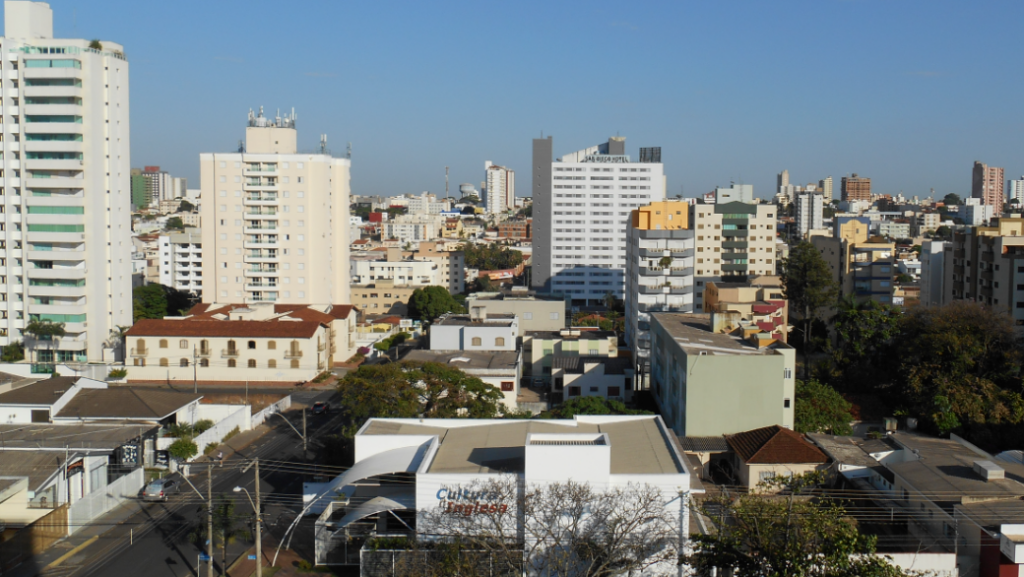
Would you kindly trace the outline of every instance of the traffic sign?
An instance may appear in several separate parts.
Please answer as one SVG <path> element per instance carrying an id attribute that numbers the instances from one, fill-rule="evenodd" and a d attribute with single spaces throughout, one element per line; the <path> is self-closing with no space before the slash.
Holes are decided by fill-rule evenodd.
<path id="1" fill-rule="evenodd" d="M 256 555 L 254 554 L 249 554 L 248 557 L 249 560 L 256 560 Z"/>
<path id="2" fill-rule="evenodd" d="M 199 556 L 200 561 L 210 561 L 210 556 L 205 553 L 200 553 Z"/>

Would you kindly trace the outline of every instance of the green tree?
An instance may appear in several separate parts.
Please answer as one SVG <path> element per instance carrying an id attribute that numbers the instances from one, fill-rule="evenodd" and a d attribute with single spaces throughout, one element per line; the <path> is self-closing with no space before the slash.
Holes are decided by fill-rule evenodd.
<path id="1" fill-rule="evenodd" d="M 770 491 L 781 489 L 787 494 L 782 498 L 762 492 L 737 496 L 730 494 L 707 499 L 700 508 L 714 527 L 710 534 L 693 536 L 694 552 L 681 558 L 701 574 L 730 570 L 736 575 L 767 577 L 899 577 L 907 574 L 884 558 L 872 555 L 876 547 L 877 537 L 860 534 L 857 527 L 840 504 L 824 499 L 808 499 L 813 493 L 813 487 L 825 478 L 820 474 L 813 473 L 790 478 L 775 478 L 761 485 Z"/>
<path id="2" fill-rule="evenodd" d="M 337 382 L 341 408 L 349 418 L 352 433 L 371 417 L 391 418 L 424 416 L 430 418 L 493 418 L 499 416 L 503 395 L 500 390 L 456 368 L 440 363 L 424 363 L 403 362 L 373 365 L 363 365 Z"/>
<path id="3" fill-rule="evenodd" d="M 571 419 L 577 415 L 648 415 L 654 413 L 637 409 L 629 409 L 622 401 L 611 400 L 598 396 L 582 396 L 574 397 L 550 410 L 542 412 L 538 417 L 544 419 Z"/>
<path id="4" fill-rule="evenodd" d="M 2 355 L 0 355 L 0 361 L 7 363 L 11 363 L 18 362 L 24 359 L 24 345 L 21 341 L 11 343 L 3 347 L 2 351 Z"/>
<path id="5" fill-rule="evenodd" d="M 831 387 L 814 380 L 805 381 L 797 380 L 795 390 L 794 427 L 797 432 L 806 433 L 825 433 L 837 435 L 848 435 L 853 434 L 851 424 L 854 419 L 850 413 L 851 405 Z"/>
<path id="6" fill-rule="evenodd" d="M 902 284 L 913 283 L 914 281 L 913 277 L 905 273 L 900 273 L 902 274 L 897 275 L 896 280 L 897 283 Z"/>
<path id="7" fill-rule="evenodd" d="M 933 238 L 938 240 L 942 240 L 951 241 L 953 235 L 952 230 L 949 226 L 943 225 L 937 228 L 934 233 Z"/>
<path id="8" fill-rule="evenodd" d="M 168 218 L 165 227 L 166 230 L 184 230 L 184 224 L 181 218 L 176 216 Z"/>
<path id="9" fill-rule="evenodd" d="M 227 567 L 227 548 L 229 544 L 240 538 L 246 539 L 250 537 L 249 532 L 239 527 L 239 517 L 236 513 L 234 499 L 222 494 L 214 502 L 212 518 L 213 538 L 214 545 L 221 548 L 222 556 L 221 567 Z M 202 547 L 208 539 L 207 528 L 207 514 L 208 507 L 205 503 L 199 507 L 199 520 L 188 535 L 189 540 L 197 546 Z"/>
<path id="10" fill-rule="evenodd" d="M 517 268 L 523 261 L 523 256 L 521 252 L 509 248 L 498 243 L 480 244 L 464 243 L 460 248 L 464 255 L 465 266 L 469 268 L 476 268 L 482 270 L 497 270 Z"/>
<path id="11" fill-rule="evenodd" d="M 179 205 L 177 212 L 180 213 L 187 212 L 191 212 L 195 210 L 195 206 L 187 200 L 182 200 Z"/>
<path id="12" fill-rule="evenodd" d="M 88 46 L 91 49 L 101 51 L 103 50 L 103 46 L 100 40 L 96 39 L 92 40 L 91 40 Z"/>
<path id="13" fill-rule="evenodd" d="M 446 313 L 452 312 L 457 313 L 464 313 L 465 309 L 460 305 L 444 287 L 436 286 L 428 286 L 415 289 L 410 296 L 408 304 L 408 317 L 425 322 L 431 322 Z"/>
<path id="14" fill-rule="evenodd" d="M 831 320 L 836 342 L 835 348 L 829 345 L 826 349 L 830 357 L 815 367 L 816 375 L 824 381 L 843 390 L 863 390 L 866 383 L 876 384 L 888 379 L 892 370 L 892 360 L 893 356 L 892 341 L 900 333 L 900 324 L 903 314 L 899 308 L 870 301 L 858 303 L 852 295 L 839 299 L 836 313 Z"/>
<path id="15" fill-rule="evenodd" d="M 810 339 L 812 324 L 821 309 L 834 303 L 838 297 L 839 288 L 828 265 L 819 252 L 810 242 L 803 241 L 791 248 L 788 258 L 783 260 L 781 277 L 784 295 L 789 301 L 790 308 L 799 313 L 802 330 L 802 353 L 804 357 L 804 376 L 808 374 L 807 358 L 811 344 Z"/>
<path id="16" fill-rule="evenodd" d="M 186 313 L 191 306 L 190 298 L 188 294 L 160 284 L 153 283 L 139 287 L 133 288 L 133 316 L 135 321 L 142 319 L 160 319 L 169 315 L 178 315 Z"/>
<path id="17" fill-rule="evenodd" d="M 181 461 L 186 461 L 198 454 L 198 448 L 195 442 L 193 442 L 191 438 L 179 438 L 167 448 L 169 454 L 173 457 Z"/>
<path id="18" fill-rule="evenodd" d="M 965 301 L 956 301 L 945 306 L 913 309 L 902 319 L 899 336 L 894 340 L 893 349 L 899 352 L 899 364 L 893 378 L 895 398 L 891 404 L 901 405 L 912 414 L 922 417 L 922 425 L 931 425 L 939 432 L 944 433 L 962 427 L 980 426 L 984 427 L 1017 425 L 1024 420 L 1024 399 L 1021 394 L 1021 365 L 1024 355 L 1011 318 L 982 304 Z"/>
<path id="19" fill-rule="evenodd" d="M 959 205 L 962 201 L 960 196 L 954 193 L 949 193 L 944 196 L 942 201 L 944 205 L 948 206 Z"/>
<path id="20" fill-rule="evenodd" d="M 57 323 L 47 320 L 41 320 L 33 318 L 25 327 L 22 332 L 38 341 L 44 341 L 49 343 L 51 348 L 51 357 L 54 343 L 66 335 L 65 327 L 65 323 Z"/>

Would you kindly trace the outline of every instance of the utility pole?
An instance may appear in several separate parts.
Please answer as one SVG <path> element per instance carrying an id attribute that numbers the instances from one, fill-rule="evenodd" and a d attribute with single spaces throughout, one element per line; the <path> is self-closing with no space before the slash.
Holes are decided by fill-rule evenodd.
<path id="1" fill-rule="evenodd" d="M 194 344 L 193 357 L 193 363 L 194 375 L 193 379 L 194 389 L 194 393 L 197 394 L 197 350 Z"/>
<path id="2" fill-rule="evenodd" d="M 214 577 L 213 568 L 213 511 L 212 488 L 212 463 L 208 463 L 208 500 L 207 523 L 207 534 L 208 538 L 207 545 L 208 567 L 207 577 Z"/>
<path id="3" fill-rule="evenodd" d="M 260 497 L 260 486 L 259 461 L 257 457 L 255 461 L 255 467 L 256 521 L 256 558 L 257 562 L 256 577 L 262 577 L 262 558 L 261 535 L 261 522 L 262 524 Z"/>
<path id="4" fill-rule="evenodd" d="M 302 439 L 303 441 L 304 459 L 307 448 L 307 444 L 306 421 L 306 408 L 304 407 L 302 408 L 303 422 L 303 428 Z"/>

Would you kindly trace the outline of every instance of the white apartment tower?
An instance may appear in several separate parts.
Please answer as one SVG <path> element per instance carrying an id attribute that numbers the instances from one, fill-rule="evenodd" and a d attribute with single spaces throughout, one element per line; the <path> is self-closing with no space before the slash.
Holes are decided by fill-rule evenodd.
<path id="1" fill-rule="evenodd" d="M 1016 208 L 1024 208 L 1024 175 L 1019 179 L 1010 179 L 1007 181 L 1008 195 L 1008 203 L 1016 199 Z"/>
<path id="2" fill-rule="evenodd" d="M 817 230 L 823 228 L 823 195 L 819 193 L 808 192 L 806 193 L 800 193 L 797 197 L 795 214 L 796 226 L 796 231 L 800 238 L 805 238 L 810 230 Z"/>
<path id="3" fill-rule="evenodd" d="M 112 42 L 53 38 L 52 10 L 43 2 L 5 1 L 5 35 L 0 41 L 3 75 L 2 170 L 0 190 L 0 345 L 24 339 L 28 357 L 39 363 L 113 361 L 116 345 L 112 337 L 118 326 L 131 326 L 132 318 L 128 64 L 121 45 Z M 64 323 L 65 337 L 40 342 L 22 332 L 30 321 Z"/>
<path id="4" fill-rule="evenodd" d="M 197 296 L 202 295 L 202 236 L 200 231 L 195 229 L 186 229 L 184 233 L 176 233 L 162 234 L 158 237 L 159 273 L 160 284 Z"/>
<path id="5" fill-rule="evenodd" d="M 567 295 L 577 304 L 600 304 L 608 293 L 624 299 L 627 234 L 631 211 L 639 207 L 665 198 L 666 184 L 659 148 L 641 149 L 641 162 L 633 162 L 625 152 L 625 137 L 613 137 L 603 144 L 565 155 L 556 161 L 551 161 L 552 139 L 534 139 L 533 170 L 534 223 L 532 285 L 548 292 Z"/>
<path id="6" fill-rule="evenodd" d="M 203 258 L 203 302 L 277 302 L 287 304 L 341 304 L 349 302 L 349 273 L 348 242 L 350 159 L 333 157 L 323 149 L 317 153 L 298 153 L 295 115 L 267 119 L 261 109 L 258 115 L 250 111 L 246 133 L 245 152 L 200 154 Z"/>
<path id="7" fill-rule="evenodd" d="M 495 165 L 490 161 L 485 161 L 485 206 L 487 214 L 501 214 L 515 207 L 515 174 L 513 170 L 502 166 Z"/>

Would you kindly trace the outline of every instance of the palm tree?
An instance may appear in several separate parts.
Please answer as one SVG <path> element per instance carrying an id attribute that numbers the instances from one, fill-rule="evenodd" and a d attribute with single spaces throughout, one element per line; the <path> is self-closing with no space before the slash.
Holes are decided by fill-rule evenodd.
<path id="1" fill-rule="evenodd" d="M 54 343 L 66 334 L 64 323 L 57 323 L 47 320 L 31 320 L 22 331 L 25 334 L 32 336 L 34 340 L 50 341 L 51 362 L 55 365 L 56 359 L 51 357 L 53 357 Z"/>

